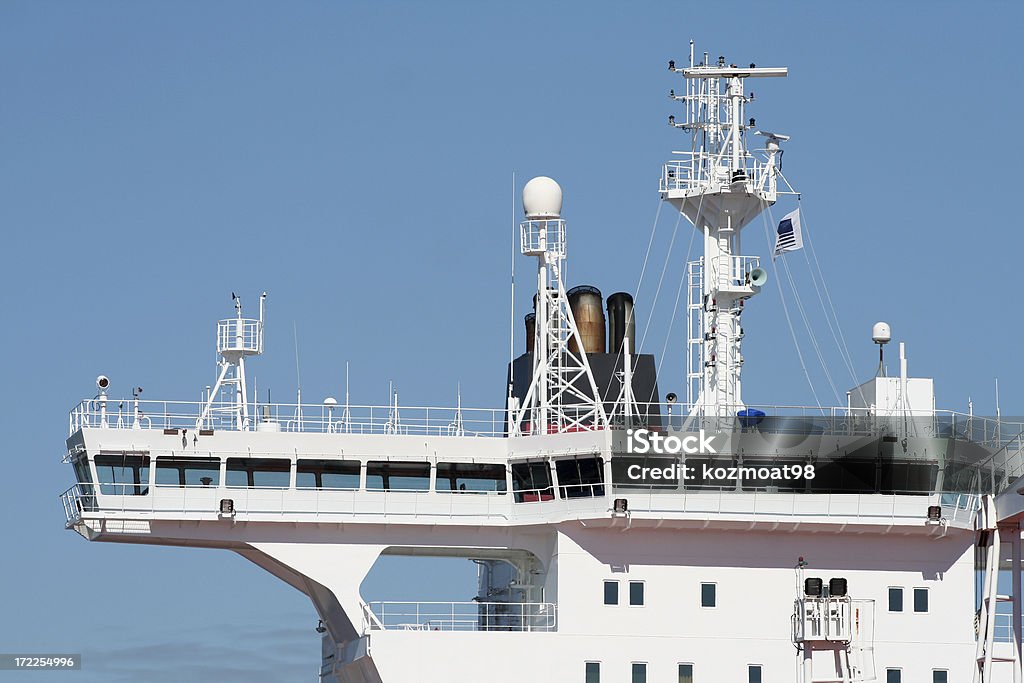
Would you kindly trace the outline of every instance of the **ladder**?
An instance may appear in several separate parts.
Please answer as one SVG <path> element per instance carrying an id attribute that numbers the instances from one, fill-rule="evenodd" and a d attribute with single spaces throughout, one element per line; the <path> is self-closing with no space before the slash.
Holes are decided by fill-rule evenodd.
<path id="1" fill-rule="evenodd" d="M 1020 638 L 1021 623 L 1020 586 L 1020 576 L 1014 576 L 1012 595 L 998 594 L 998 581 L 1002 542 L 1010 541 L 1013 555 L 1013 569 L 1020 571 L 1020 528 L 1016 523 L 1012 526 L 999 526 L 994 496 L 984 495 L 976 519 L 976 528 L 979 533 L 977 548 L 984 553 L 984 574 L 982 599 L 977 619 L 976 665 L 973 678 L 974 683 L 993 683 L 993 663 L 1010 663 L 1013 667 L 1013 683 L 1021 683 L 1021 673 L 1018 650 L 1015 645 L 1009 650 L 1009 656 L 995 654 L 996 613 L 999 603 L 1013 603 L 1013 618 L 1011 628 L 1015 641 Z"/>

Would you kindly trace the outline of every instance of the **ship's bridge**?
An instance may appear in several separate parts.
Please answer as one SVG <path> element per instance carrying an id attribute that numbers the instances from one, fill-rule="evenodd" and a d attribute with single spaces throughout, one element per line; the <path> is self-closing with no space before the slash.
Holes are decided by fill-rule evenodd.
<path id="1" fill-rule="evenodd" d="M 73 465 L 77 482 L 62 496 L 68 524 L 89 538 L 111 534 L 146 535 L 157 520 L 256 522 L 378 522 L 441 525 L 535 525 L 577 520 L 590 524 L 620 526 L 851 525 L 890 527 L 896 525 L 928 533 L 941 533 L 941 523 L 969 526 L 979 495 L 1005 489 L 1009 474 L 1003 465 L 1022 426 L 948 411 L 889 422 L 850 408 L 823 409 L 794 406 L 746 406 L 747 416 L 725 423 L 685 418 L 676 404 L 648 404 L 640 413 L 645 421 L 563 433 L 507 437 L 509 420 L 505 410 L 424 407 L 269 404 L 258 406 L 251 423 L 238 423 L 235 415 L 206 410 L 202 403 L 129 400 L 116 402 L 103 397 L 82 402 L 71 411 L 65 460 Z M 722 437 L 717 453 L 662 455 L 641 452 L 632 438 L 646 427 L 663 438 L 713 433 Z M 674 481 L 632 480 L 624 474 L 629 463 L 662 467 L 674 462 L 691 474 Z M 772 479 L 773 468 L 804 468 L 811 465 L 814 475 Z"/>

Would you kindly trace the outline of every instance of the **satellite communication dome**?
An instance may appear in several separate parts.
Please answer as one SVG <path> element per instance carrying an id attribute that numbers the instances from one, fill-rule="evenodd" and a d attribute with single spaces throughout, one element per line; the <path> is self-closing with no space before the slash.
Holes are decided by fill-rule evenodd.
<path id="1" fill-rule="evenodd" d="M 872 330 L 872 338 L 875 343 L 880 344 L 888 343 L 891 339 L 891 330 L 888 324 L 880 321 L 874 324 Z"/>
<path id="2" fill-rule="evenodd" d="M 526 217 L 530 219 L 548 219 L 560 217 L 562 202 L 562 191 L 557 182 L 547 176 L 540 176 L 532 179 L 526 184 L 523 190 L 523 204 Z"/>

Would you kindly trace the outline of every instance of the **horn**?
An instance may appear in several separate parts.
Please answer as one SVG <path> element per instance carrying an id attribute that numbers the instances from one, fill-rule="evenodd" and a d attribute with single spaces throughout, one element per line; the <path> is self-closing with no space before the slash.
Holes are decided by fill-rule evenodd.
<path id="1" fill-rule="evenodd" d="M 768 275 L 765 269 L 758 267 L 751 270 L 748 274 L 749 284 L 755 287 L 762 287 L 767 283 Z"/>

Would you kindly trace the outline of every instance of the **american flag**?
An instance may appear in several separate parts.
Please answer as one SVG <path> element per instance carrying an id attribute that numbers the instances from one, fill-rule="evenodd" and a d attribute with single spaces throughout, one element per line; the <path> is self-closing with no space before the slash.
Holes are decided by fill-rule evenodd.
<path id="1" fill-rule="evenodd" d="M 786 252 L 798 250 L 803 247 L 802 235 L 799 212 L 799 208 L 783 217 L 778 226 L 777 231 L 777 237 L 773 255 L 778 256 Z"/>

